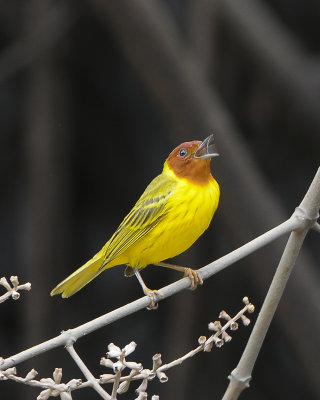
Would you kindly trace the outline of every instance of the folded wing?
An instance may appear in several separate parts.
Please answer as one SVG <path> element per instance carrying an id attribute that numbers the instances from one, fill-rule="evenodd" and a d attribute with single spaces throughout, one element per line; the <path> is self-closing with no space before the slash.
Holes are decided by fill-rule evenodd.
<path id="1" fill-rule="evenodd" d="M 177 183 L 172 177 L 163 175 L 158 176 L 151 182 L 133 208 L 120 225 L 105 247 L 105 258 L 103 263 L 101 269 L 117 257 L 124 253 L 130 247 L 143 238 L 149 232 L 157 226 L 161 220 L 165 218 L 170 209 L 170 199 L 175 189 Z"/>

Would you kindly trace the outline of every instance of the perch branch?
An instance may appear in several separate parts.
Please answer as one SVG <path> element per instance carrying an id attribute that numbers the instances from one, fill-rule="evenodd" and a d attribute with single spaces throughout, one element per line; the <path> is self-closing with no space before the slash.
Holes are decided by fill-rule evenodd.
<path id="1" fill-rule="evenodd" d="M 318 211 L 320 204 L 320 167 L 304 199 L 300 205 L 289 219 L 281 224 L 223 257 L 200 269 L 198 271 L 202 278 L 204 280 L 274 240 L 282 235 L 295 230 L 309 230 L 316 222 L 317 214 L 315 215 L 314 210 Z M 77 340 L 77 339 L 111 323 L 146 307 L 151 303 L 149 297 L 143 297 L 75 328 L 64 331 L 58 336 L 19 353 L 4 360 L 3 365 L 4 369 L 11 367 L 35 356 L 57 347 L 66 345 Z M 161 300 L 191 286 L 189 278 L 184 278 L 180 280 L 160 289 Z"/>
<path id="2" fill-rule="evenodd" d="M 64 331 L 59 335 L 53 338 L 5 359 L 2 368 L 6 369 L 33 357 L 60 346 L 65 346 L 71 342 L 76 342 L 77 339 L 142 309 L 150 305 L 150 299 L 145 296 L 97 318 L 75 328 Z M 295 211 L 291 218 L 283 223 L 221 258 L 199 269 L 198 271 L 204 281 L 213 275 L 281 236 L 291 231 L 302 227 L 303 221 L 299 212 Z M 190 282 L 189 278 L 183 278 L 158 290 L 162 300 L 173 295 L 190 286 Z"/>

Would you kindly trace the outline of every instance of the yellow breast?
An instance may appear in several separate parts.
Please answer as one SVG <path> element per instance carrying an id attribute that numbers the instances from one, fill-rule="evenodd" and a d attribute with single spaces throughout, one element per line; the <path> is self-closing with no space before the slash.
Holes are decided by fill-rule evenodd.
<path id="1" fill-rule="evenodd" d="M 168 206 L 169 211 L 166 215 L 153 230 L 148 233 L 148 235 L 135 244 L 123 254 L 123 262 L 131 266 L 136 266 L 141 269 L 150 264 L 155 264 L 184 252 L 197 240 L 208 227 L 216 210 L 218 205 L 220 192 L 218 183 L 212 178 L 207 185 L 203 186 L 192 184 L 184 179 L 180 179 L 174 194 L 170 199 Z"/>

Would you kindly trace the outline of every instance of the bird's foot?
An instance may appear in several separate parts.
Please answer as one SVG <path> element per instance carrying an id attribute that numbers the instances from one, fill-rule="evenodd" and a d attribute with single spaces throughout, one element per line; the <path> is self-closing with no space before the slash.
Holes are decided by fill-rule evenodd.
<path id="1" fill-rule="evenodd" d="M 152 290 L 146 287 L 144 290 L 145 295 L 149 297 L 150 301 L 150 303 L 147 307 L 148 310 L 154 310 L 158 308 L 158 302 L 163 296 L 156 290 Z"/>
<path id="2" fill-rule="evenodd" d="M 193 270 L 195 269 L 185 267 L 184 270 L 184 277 L 188 277 L 190 279 L 191 283 L 190 290 L 195 290 L 198 286 L 203 284 L 203 280 L 198 272 L 199 271 Z"/>
<path id="3" fill-rule="evenodd" d="M 157 309 L 158 307 L 158 302 L 163 296 L 156 290 L 152 290 L 147 287 L 142 278 L 138 268 L 136 267 L 137 266 L 133 267 L 134 274 L 135 274 L 142 288 L 145 295 L 149 297 L 150 301 L 150 303 L 147 307 L 148 310 Z M 128 266 L 125 270 L 127 271 Z"/>
<path id="4" fill-rule="evenodd" d="M 159 266 L 168 268 L 183 272 L 184 273 L 184 277 L 188 277 L 190 279 L 191 283 L 190 290 L 194 290 L 196 289 L 198 285 L 202 285 L 203 284 L 203 280 L 197 270 L 193 270 L 192 268 L 184 267 L 176 265 L 168 264 L 169 263 L 159 262 L 161 263 L 155 264 Z"/>

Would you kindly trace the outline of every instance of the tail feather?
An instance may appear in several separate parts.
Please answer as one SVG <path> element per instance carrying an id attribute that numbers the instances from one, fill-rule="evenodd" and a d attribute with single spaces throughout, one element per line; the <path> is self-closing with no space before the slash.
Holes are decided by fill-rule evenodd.
<path id="1" fill-rule="evenodd" d="M 86 285 L 98 275 L 102 272 L 101 266 L 102 266 L 104 259 L 102 251 L 99 251 L 94 257 L 64 280 L 53 289 L 50 294 L 52 296 L 61 293 L 63 298 L 66 298 L 71 296 L 77 292 Z"/>

